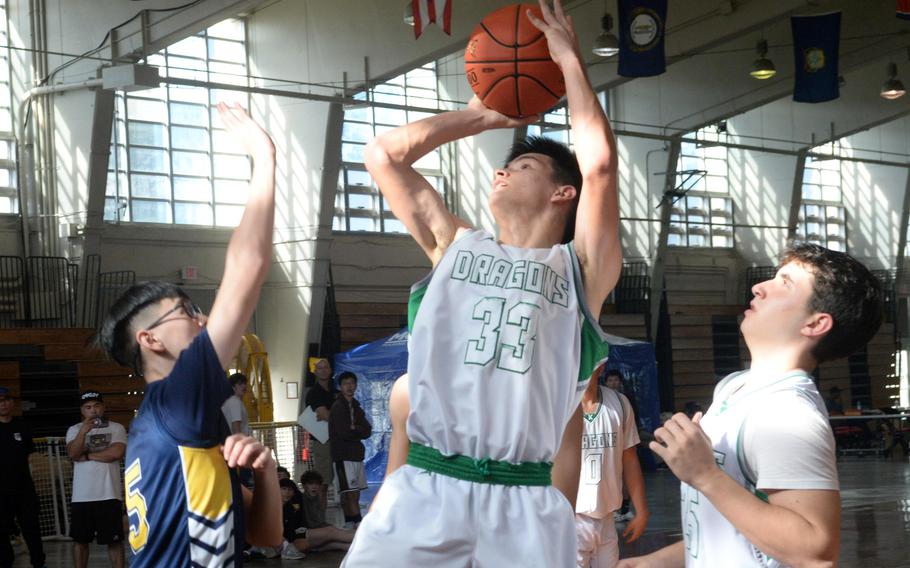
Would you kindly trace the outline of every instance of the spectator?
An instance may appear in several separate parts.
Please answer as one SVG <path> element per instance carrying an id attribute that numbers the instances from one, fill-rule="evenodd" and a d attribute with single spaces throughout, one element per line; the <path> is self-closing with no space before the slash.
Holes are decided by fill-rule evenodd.
<path id="1" fill-rule="evenodd" d="M 317 471 L 312 471 L 304 474 L 301 479 L 307 482 L 303 487 L 307 494 L 302 494 L 291 479 L 281 481 L 285 532 L 285 537 L 298 551 L 347 550 L 354 535 L 354 531 L 340 529 L 326 522 L 324 512 L 321 508 L 320 495 L 322 480 Z"/>
<path id="2" fill-rule="evenodd" d="M 314 411 L 318 420 L 328 422 L 331 408 L 338 394 L 334 387 L 332 376 L 332 367 L 327 359 L 321 359 L 315 364 L 314 371 L 316 382 L 307 392 L 305 404 Z M 310 436 L 310 448 L 315 470 L 319 472 L 324 481 L 322 497 L 324 507 L 326 504 L 327 488 L 334 478 L 332 453 L 329 440 L 323 443 Z"/>
<path id="3" fill-rule="evenodd" d="M 236 434 L 251 435 L 248 416 L 243 400 L 248 388 L 246 376 L 240 373 L 233 373 L 228 380 L 234 394 L 223 403 L 221 408 L 230 429 L 231 435 Z M 249 489 L 253 489 L 253 473 L 251 469 L 240 467 L 238 472 L 240 483 Z"/>
<path id="4" fill-rule="evenodd" d="M 841 394 L 841 388 L 834 386 L 828 390 L 828 395 L 825 399 L 825 405 L 829 415 L 843 415 L 844 411 Z"/>
<path id="5" fill-rule="evenodd" d="M 0 386 L 0 454 L 3 458 L 4 465 L 0 468 L 0 566 L 9 567 L 13 563 L 14 555 L 9 538 L 13 530 L 14 520 L 18 523 L 29 551 L 31 564 L 35 568 L 44 567 L 45 559 L 38 520 L 39 503 L 29 469 L 28 456 L 35 451 L 30 427 L 19 418 L 12 416 L 13 400 L 7 387 Z"/>
<path id="6" fill-rule="evenodd" d="M 342 507 L 345 517 L 345 528 L 355 528 L 362 520 L 359 504 L 359 495 L 361 490 L 367 488 L 364 465 L 365 449 L 361 440 L 371 437 L 372 429 L 359 402 L 354 397 L 357 385 L 357 376 L 351 372 L 344 372 L 339 376 L 340 395 L 332 406 L 329 421 L 329 436 L 333 460 L 335 464 L 338 487 L 342 498 Z"/>
<path id="7" fill-rule="evenodd" d="M 319 489 L 322 485 L 322 478 L 317 471 L 309 471 L 300 476 L 300 484 L 303 488 L 303 493 L 300 497 L 303 508 L 303 523 L 312 537 L 310 541 L 311 546 L 318 539 L 325 537 L 327 543 L 343 544 L 346 551 L 354 537 L 354 531 L 341 529 L 325 521 L 325 509 L 323 509 L 319 500 Z M 319 544 L 318 548 L 326 550 L 325 546 Z"/>
<path id="8" fill-rule="evenodd" d="M 104 418 L 104 405 L 101 393 L 88 390 L 80 396 L 82 421 L 70 427 L 66 433 L 67 453 L 74 462 L 70 536 L 74 542 L 74 565 L 78 568 L 86 568 L 88 561 L 89 543 L 96 539 L 98 544 L 107 545 L 110 562 L 116 568 L 124 567 L 122 488 L 119 463 L 125 454 L 127 437 L 123 426 Z"/>
<path id="9" fill-rule="evenodd" d="M 229 382 L 233 391 L 233 396 L 231 396 L 222 404 L 222 411 L 230 428 L 231 434 L 241 433 L 247 436 L 251 436 L 248 414 L 244 405 L 243 398 L 247 391 L 247 380 L 246 376 L 240 373 L 234 373 L 229 378 Z"/>

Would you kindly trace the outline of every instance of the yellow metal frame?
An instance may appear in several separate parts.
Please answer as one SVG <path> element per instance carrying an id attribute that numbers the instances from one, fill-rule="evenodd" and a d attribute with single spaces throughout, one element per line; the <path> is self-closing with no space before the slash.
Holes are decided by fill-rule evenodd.
<path id="1" fill-rule="evenodd" d="M 248 385 L 247 394 L 244 398 L 244 405 L 248 413 L 250 422 L 273 422 L 274 411 L 268 356 L 268 354 L 263 344 L 256 334 L 249 333 L 243 336 L 241 345 L 234 359 L 233 368 L 237 369 L 247 377 Z"/>

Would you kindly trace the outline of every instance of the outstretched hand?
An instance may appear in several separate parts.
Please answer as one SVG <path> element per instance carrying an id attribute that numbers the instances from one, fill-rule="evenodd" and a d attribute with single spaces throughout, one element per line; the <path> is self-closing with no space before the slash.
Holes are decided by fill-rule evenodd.
<path id="1" fill-rule="evenodd" d="M 249 115 L 239 104 L 235 103 L 229 105 L 225 103 L 218 103 L 217 107 L 219 115 L 225 128 L 237 142 L 241 144 L 249 155 L 255 159 L 259 157 L 274 156 L 275 149 L 271 138 Z"/>
<path id="2" fill-rule="evenodd" d="M 543 20 L 539 19 L 528 9 L 527 16 L 531 23 L 546 36 L 551 57 L 556 64 L 562 69 L 565 64 L 573 60 L 583 62 L 571 17 L 566 15 L 562 8 L 560 0 L 554 0 L 554 7 L 550 8 L 545 0 L 539 0 Z"/>
<path id="3" fill-rule="evenodd" d="M 224 458 L 229 468 L 241 467 L 256 470 L 263 470 L 276 467 L 275 462 L 270 449 L 253 437 L 242 434 L 234 434 L 225 439 L 223 450 Z"/>
<path id="4" fill-rule="evenodd" d="M 525 126 L 540 121 L 540 116 L 535 114 L 523 117 L 512 117 L 508 116 L 486 107 L 480 99 L 475 95 L 468 103 L 467 108 L 476 111 L 484 113 L 484 118 L 486 129 L 516 128 Z"/>

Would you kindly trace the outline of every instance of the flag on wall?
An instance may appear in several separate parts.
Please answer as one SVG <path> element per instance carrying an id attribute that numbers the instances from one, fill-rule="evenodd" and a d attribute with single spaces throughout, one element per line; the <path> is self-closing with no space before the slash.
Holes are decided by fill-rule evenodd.
<path id="1" fill-rule="evenodd" d="M 440 13 L 439 5 L 441 8 L 441 15 L 443 31 L 447 34 L 451 36 L 451 4 L 452 0 L 411 0 L 414 24 L 415 39 L 420 37 L 425 27 L 431 23 L 437 23 L 437 18 Z"/>
<path id="2" fill-rule="evenodd" d="M 901 19 L 910 20 L 910 0 L 896 0 L 896 17 Z"/>
<path id="3" fill-rule="evenodd" d="M 838 71 L 838 60 L 841 11 L 827 14 L 808 16 L 791 16 L 791 23 L 794 45 L 795 80 L 793 101 L 815 103 L 829 101 L 839 97 Z"/>
<path id="4" fill-rule="evenodd" d="M 618 4 L 620 45 L 618 71 L 619 75 L 627 77 L 643 77 L 659 75 L 665 72 L 664 38 L 666 26 L 667 0 L 619 0 Z"/>

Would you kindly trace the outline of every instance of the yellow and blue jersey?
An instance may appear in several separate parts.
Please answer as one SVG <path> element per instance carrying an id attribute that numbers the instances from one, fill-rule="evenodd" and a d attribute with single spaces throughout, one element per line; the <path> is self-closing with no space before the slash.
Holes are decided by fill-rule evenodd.
<path id="1" fill-rule="evenodd" d="M 228 432 L 221 410 L 222 403 L 232 394 L 207 331 L 203 330 L 188 348 L 181 353 L 170 375 L 164 379 L 147 385 L 144 399 L 130 429 L 125 475 L 126 505 L 130 526 L 129 543 L 134 555 L 132 568 L 167 566 L 219 567 L 240 565 L 244 531 L 242 500 L 236 474 L 227 467 L 220 448 Z"/>

